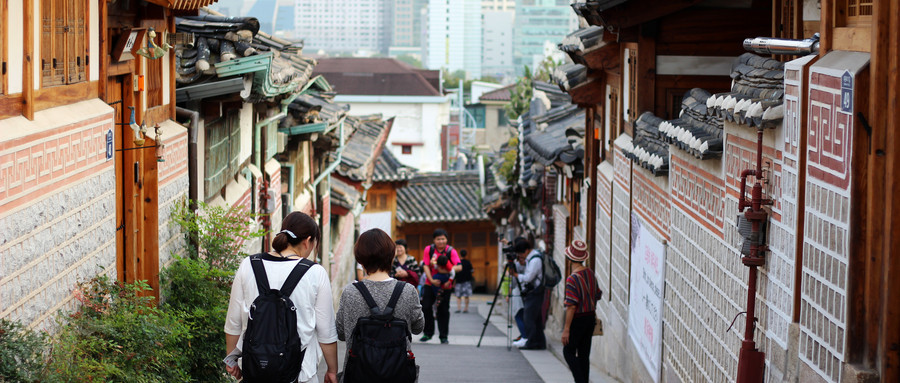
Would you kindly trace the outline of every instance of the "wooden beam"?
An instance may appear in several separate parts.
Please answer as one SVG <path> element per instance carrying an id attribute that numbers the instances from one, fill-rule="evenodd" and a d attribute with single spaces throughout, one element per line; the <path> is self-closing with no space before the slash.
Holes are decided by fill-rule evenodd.
<path id="1" fill-rule="evenodd" d="M 99 87 L 99 81 L 91 81 L 89 82 L 83 82 L 71 85 L 66 85 L 39 89 L 34 92 L 34 99 L 33 103 L 35 112 L 91 99 L 98 97 Z"/>
<path id="2" fill-rule="evenodd" d="M 170 118 L 175 121 L 176 117 L 176 71 L 174 49 L 171 49 L 167 55 L 169 68 L 169 102 L 168 106 L 170 110 Z M 171 11 L 168 11 L 168 27 L 167 31 L 170 33 L 176 33 L 175 16 Z"/>
<path id="3" fill-rule="evenodd" d="M 833 32 L 832 49 L 837 50 L 869 52 L 873 49 L 871 42 L 873 41 L 872 28 L 868 26 L 863 27 L 844 27 L 834 28 Z"/>
<path id="4" fill-rule="evenodd" d="M 23 74 L 23 113 L 26 118 L 30 120 L 34 119 L 35 108 L 34 101 L 34 64 L 33 60 L 34 56 L 34 0 L 23 0 L 23 32 L 24 37 Z"/>
<path id="5" fill-rule="evenodd" d="M 4 0 L 0 5 L 0 21 L 3 21 L 0 25 L 0 37 L 5 39 L 8 34 L 8 2 Z M 8 75 L 5 73 L 0 73 L 0 95 L 8 94 Z M 5 63 L 8 67 L 8 50 L 7 43 L 0 44 L 0 62 Z"/>
<path id="6" fill-rule="evenodd" d="M 887 139 L 885 190 L 886 200 L 884 236 L 886 241 L 883 251 L 883 265 L 881 269 L 884 293 L 881 304 L 882 314 L 878 328 L 871 330 L 881 332 L 881 347 L 882 353 L 876 364 L 882 366 L 880 373 L 883 382 L 900 381 L 900 352 L 895 348 L 900 342 L 900 327 L 897 320 L 900 314 L 900 257 L 900 222 L 893 222 L 894 218 L 900 217 L 900 203 L 894 199 L 900 194 L 900 74 L 896 68 L 900 68 L 900 4 L 893 2 L 876 2 L 875 14 L 883 14 L 887 22 L 878 21 L 873 23 L 879 46 L 884 50 L 884 54 L 878 53 L 886 62 L 885 67 L 893 69 L 887 72 L 873 71 L 873 82 L 879 82 L 889 90 L 883 102 L 886 125 Z"/>
<path id="7" fill-rule="evenodd" d="M 601 81 L 594 79 L 569 90 L 568 93 L 571 98 L 571 103 L 586 107 L 602 102 L 605 95 L 604 89 L 600 85 Z"/>
<path id="8" fill-rule="evenodd" d="M 620 54 L 621 50 L 618 43 L 607 43 L 604 46 L 582 55 L 585 64 L 589 69 L 598 70 L 617 70 L 621 64 L 621 59 Z"/>
<path id="9" fill-rule="evenodd" d="M 832 44 L 834 24 L 834 18 L 833 11 L 835 4 L 833 3 L 837 0 L 821 0 L 820 5 L 820 27 L 820 47 L 819 56 L 822 57 L 830 51 L 832 50 Z"/>
<path id="10" fill-rule="evenodd" d="M 115 101 L 107 99 L 107 95 L 109 59 L 108 54 L 109 50 L 108 41 L 108 15 L 107 0 L 97 0 L 99 11 L 99 53 L 95 60 L 99 62 L 99 78 L 98 95 L 100 99 L 106 102 Z"/>
<path id="11" fill-rule="evenodd" d="M 703 0 L 646 0 L 644 1 L 630 1 L 618 6 L 602 12 L 601 15 L 607 26 L 611 26 L 618 30 L 633 26 L 656 19 L 691 6 L 701 2 Z"/>
<path id="12" fill-rule="evenodd" d="M 22 115 L 23 107 L 23 98 L 22 94 L 17 94 L 13 95 L 8 95 L 4 96 L 0 95 L 0 119 L 4 119 L 8 118 L 15 117 Z"/>

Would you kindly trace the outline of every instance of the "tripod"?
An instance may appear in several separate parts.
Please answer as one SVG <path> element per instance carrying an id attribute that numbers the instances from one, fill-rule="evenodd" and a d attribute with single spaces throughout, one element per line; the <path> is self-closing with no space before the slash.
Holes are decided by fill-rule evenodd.
<path id="1" fill-rule="evenodd" d="M 508 271 L 514 266 L 513 261 L 508 261 L 505 266 L 493 298 L 490 309 L 484 322 L 480 337 L 476 347 L 480 347 L 487 325 L 488 326 L 492 312 L 495 306 L 504 281 L 509 274 Z M 512 343 L 511 340 L 512 316 L 513 316 L 511 301 L 507 305 L 507 347 L 508 351 L 511 350 Z M 521 293 L 521 286 L 517 278 L 509 277 L 515 283 L 517 288 Z M 508 295 L 510 298 L 512 295 Z"/>

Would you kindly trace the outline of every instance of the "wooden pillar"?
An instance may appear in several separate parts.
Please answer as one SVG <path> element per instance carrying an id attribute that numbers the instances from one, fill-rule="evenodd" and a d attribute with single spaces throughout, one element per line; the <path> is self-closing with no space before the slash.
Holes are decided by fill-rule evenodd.
<path id="1" fill-rule="evenodd" d="M 99 61 L 99 76 L 98 97 L 105 102 L 111 102 L 107 98 L 108 75 L 109 59 L 108 54 L 109 50 L 108 41 L 108 9 L 107 0 L 98 0 L 99 36 L 99 53 L 95 60 Z"/>
<path id="2" fill-rule="evenodd" d="M 23 87 L 22 91 L 23 97 L 23 114 L 29 120 L 33 120 L 35 111 L 34 104 L 34 27 L 35 20 L 34 7 L 34 0 L 23 0 L 23 32 L 24 37 L 23 74 Z"/>
<path id="3" fill-rule="evenodd" d="M 590 187 L 581 192 L 588 193 L 587 198 L 587 206 L 583 207 L 588 210 L 585 224 L 586 234 L 586 241 L 588 245 L 588 252 L 589 256 L 587 265 L 593 269 L 596 269 L 595 265 L 596 247 L 596 225 L 597 191 L 598 187 L 597 174 L 597 166 L 600 160 L 597 148 L 600 144 L 595 133 L 596 109 L 596 105 L 591 105 L 586 108 L 585 135 L 585 170 L 587 173 Z"/>
<path id="4" fill-rule="evenodd" d="M 823 56 L 829 52 L 832 48 L 833 30 L 835 26 L 834 23 L 834 14 L 835 0 L 822 0 L 820 3 L 820 48 L 819 56 Z"/>
<path id="5" fill-rule="evenodd" d="M 167 57 L 169 68 L 169 115 L 170 119 L 175 120 L 176 118 L 176 73 L 174 48 L 167 53 Z M 168 33 L 176 33 L 175 20 L 175 16 L 171 10 L 167 10 L 168 26 Z"/>

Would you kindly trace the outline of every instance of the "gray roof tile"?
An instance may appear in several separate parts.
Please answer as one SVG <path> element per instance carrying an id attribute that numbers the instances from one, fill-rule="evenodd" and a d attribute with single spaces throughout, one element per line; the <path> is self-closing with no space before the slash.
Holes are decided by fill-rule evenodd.
<path id="1" fill-rule="evenodd" d="M 481 207 L 480 184 L 477 171 L 468 170 L 462 171 L 431 173 L 419 173 L 412 177 L 406 186 L 398 189 L 398 218 L 401 222 L 410 223 L 435 222 L 459 222 L 488 220 L 487 216 Z"/>

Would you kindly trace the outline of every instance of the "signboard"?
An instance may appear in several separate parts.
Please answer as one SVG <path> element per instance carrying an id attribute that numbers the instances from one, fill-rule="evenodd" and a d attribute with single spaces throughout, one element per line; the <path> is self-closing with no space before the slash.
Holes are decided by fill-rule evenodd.
<path id="1" fill-rule="evenodd" d="M 845 71 L 841 78 L 841 109 L 843 112 L 853 114 L 853 77 L 849 71 Z"/>
<path id="2" fill-rule="evenodd" d="M 105 135 L 106 143 L 105 142 L 106 159 L 107 161 L 113 159 L 114 149 L 114 139 L 113 132 L 110 128 Z"/>
<path id="3" fill-rule="evenodd" d="M 359 226 L 360 224 L 360 234 L 370 229 L 377 228 L 382 230 L 389 235 L 387 236 L 392 236 L 392 212 L 378 212 L 376 213 L 364 213 L 360 215 Z"/>
<path id="4" fill-rule="evenodd" d="M 628 332 L 638 354 L 654 381 L 658 383 L 661 368 L 663 297 L 664 289 L 665 246 L 661 243 L 648 231 L 648 227 L 636 214 L 632 213 L 631 271 L 629 296 L 628 321 Z"/>

